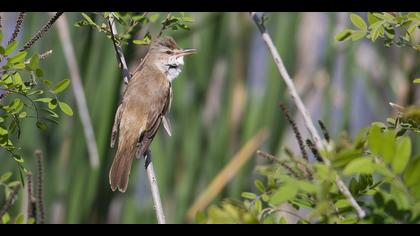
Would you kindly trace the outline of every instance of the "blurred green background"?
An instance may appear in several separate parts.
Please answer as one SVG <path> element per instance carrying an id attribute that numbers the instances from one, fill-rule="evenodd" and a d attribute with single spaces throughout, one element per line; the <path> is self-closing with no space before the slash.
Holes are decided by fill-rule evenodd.
<path id="1" fill-rule="evenodd" d="M 156 170 L 164 208 L 169 223 L 186 223 L 185 215 L 193 202 L 238 150 L 262 128 L 268 128 L 270 134 L 261 149 L 276 154 L 280 153 L 285 145 L 298 151 L 294 138 L 277 104 L 281 101 L 290 104 L 289 96 L 257 29 L 247 13 L 185 13 L 194 19 L 191 30 L 171 33 L 180 47 L 196 48 L 199 53 L 186 59 L 184 69 L 173 85 L 174 97 L 169 117 L 172 123 L 172 137 L 167 136 L 161 128 L 152 145 L 153 161 Z M 155 223 L 155 216 L 142 160 L 135 160 L 127 193 L 111 192 L 108 182 L 108 173 L 115 151 L 109 148 L 110 135 L 115 112 L 119 101 L 122 82 L 112 42 L 103 35 L 88 27 L 76 28 L 72 24 L 81 19 L 80 13 L 65 13 L 79 67 L 96 138 L 101 167 L 94 169 L 90 166 L 86 142 L 71 88 L 67 90 L 63 99 L 72 105 L 75 115 L 71 117 L 61 116 L 60 125 L 50 125 L 46 132 L 39 131 L 31 121 L 25 121 L 19 144 L 22 148 L 28 170 L 35 170 L 34 150 L 41 149 L 45 155 L 45 197 L 48 223 Z M 419 74 L 419 54 L 410 48 L 385 48 L 381 43 L 373 44 L 369 41 L 336 43 L 334 35 L 349 25 L 348 13 L 268 13 L 267 27 L 314 120 L 320 119 L 325 122 L 333 137 L 337 138 L 345 132 L 352 135 L 364 126 L 374 121 L 385 121 L 393 112 L 388 102 L 404 105 L 419 103 L 419 86 L 413 86 L 411 81 Z M 56 28 L 55 27 L 32 48 L 33 52 L 41 53 L 51 49 L 54 53 L 41 63 L 46 78 L 54 82 L 70 77 Z M 251 190 L 256 174 L 254 170 L 255 165 L 264 161 L 254 155 L 213 202 L 217 202 L 225 197 L 239 197 L 241 192 Z M 19 41 L 22 46 L 50 17 L 45 13 L 28 13 Z M 125 50 L 130 70 L 134 69 L 145 51 L 145 47 L 131 44 Z M 13 30 L 17 13 L 3 13 L 4 41 Z M 18 177 L 16 164 L 3 153 L 1 158 L 0 173 L 13 169 Z M 149 26 L 150 31 L 155 34 L 160 30 L 159 21 Z M 299 115 L 295 119 L 303 134 L 307 137 Z M 420 141 L 417 137 L 414 151 L 419 153 Z M 141 38 L 145 31 L 140 31 L 134 38 Z"/>

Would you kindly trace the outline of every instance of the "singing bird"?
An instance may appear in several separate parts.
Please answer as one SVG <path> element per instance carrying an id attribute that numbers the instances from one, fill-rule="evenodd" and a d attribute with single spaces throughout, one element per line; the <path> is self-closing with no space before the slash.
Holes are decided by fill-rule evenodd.
<path id="1" fill-rule="evenodd" d="M 163 37 L 151 43 L 147 53 L 137 70 L 134 73 L 126 88 L 120 105 L 117 111 L 111 138 L 111 147 L 114 147 L 117 135 L 118 133 L 118 147 L 109 174 L 109 181 L 112 191 L 118 190 L 122 192 L 126 192 L 133 159 L 138 149 L 138 157 L 143 157 L 146 153 L 159 127 L 163 123 L 165 128 L 169 135 L 171 135 L 170 126 L 165 116 L 170 108 L 172 97 L 172 81 L 179 75 L 184 64 L 184 56 L 194 53 L 194 49 L 180 49 L 172 37 Z"/>

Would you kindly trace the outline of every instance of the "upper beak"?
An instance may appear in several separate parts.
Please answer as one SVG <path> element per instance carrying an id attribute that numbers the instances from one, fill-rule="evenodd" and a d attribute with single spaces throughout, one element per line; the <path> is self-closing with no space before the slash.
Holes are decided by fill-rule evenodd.
<path id="1" fill-rule="evenodd" d="M 188 55 L 192 54 L 196 52 L 196 49 L 181 49 L 177 52 L 176 53 L 177 57 Z"/>

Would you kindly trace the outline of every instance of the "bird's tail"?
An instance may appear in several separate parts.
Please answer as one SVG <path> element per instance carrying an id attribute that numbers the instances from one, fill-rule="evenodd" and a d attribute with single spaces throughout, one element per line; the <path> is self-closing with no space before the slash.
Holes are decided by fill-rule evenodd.
<path id="1" fill-rule="evenodd" d="M 112 191 L 114 191 L 118 188 L 119 191 L 124 192 L 126 191 L 128 184 L 129 177 L 133 160 L 135 153 L 135 146 L 137 142 L 137 138 L 135 136 L 133 137 L 121 136 L 120 141 L 119 139 L 118 149 L 112 164 L 109 174 L 109 181 Z"/>

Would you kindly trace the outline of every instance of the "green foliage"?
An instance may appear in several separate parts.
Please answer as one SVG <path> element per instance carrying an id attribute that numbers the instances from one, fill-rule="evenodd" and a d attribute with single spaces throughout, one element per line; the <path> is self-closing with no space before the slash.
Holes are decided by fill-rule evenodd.
<path id="1" fill-rule="evenodd" d="M 20 173 L 27 171 L 23 166 L 24 162 L 24 158 L 19 154 L 20 148 L 14 144 L 20 139 L 22 131 L 22 123 L 26 120 L 34 120 L 35 126 L 45 131 L 47 127 L 46 122 L 50 122 L 57 123 L 58 114 L 54 111 L 58 102 L 62 111 L 68 115 L 72 115 L 71 107 L 59 100 L 58 94 L 64 91 L 69 86 L 70 80 L 64 80 L 52 88 L 51 83 L 48 79 L 40 79 L 43 75 L 42 69 L 39 67 L 40 57 L 36 52 L 31 55 L 26 51 L 18 51 L 13 55 L 17 47 L 17 41 L 12 41 L 4 48 L 0 45 L 0 60 L 4 62 L 0 72 L 0 148 L 7 151 L 10 157 L 14 159 L 19 168 Z M 49 106 L 45 107 L 41 104 L 44 103 Z M 24 178 L 21 178 L 22 183 Z"/>
<path id="2" fill-rule="evenodd" d="M 332 168 L 322 163 L 315 163 L 312 168 L 300 157 L 296 155 L 286 162 L 289 167 L 285 168 L 285 162 L 276 162 L 263 166 L 257 167 L 257 171 L 266 178 L 265 185 L 260 181 L 255 181 L 255 186 L 259 193 L 247 192 L 242 193 L 243 201 L 232 200 L 224 201 L 220 207 L 212 206 L 208 209 L 207 214 L 201 211 L 199 223 L 247 223 L 242 219 L 247 216 L 251 223 L 284 223 L 287 215 L 297 217 L 296 223 L 420 223 L 420 189 L 419 180 L 420 156 L 412 156 L 412 146 L 410 137 L 402 133 L 395 126 L 388 126 L 379 122 L 375 122 L 367 129 L 362 129 L 354 140 L 346 140 L 347 146 L 331 143 L 334 149 L 327 155 L 332 162 Z M 347 198 L 340 193 L 335 183 L 336 173 L 347 178 L 347 186 L 353 196 L 368 214 L 364 219 L 358 219 L 357 215 Z M 298 176 L 292 174 L 301 172 Z"/>
<path id="3" fill-rule="evenodd" d="M 345 29 L 336 35 L 336 41 L 342 41 L 350 39 L 353 41 L 359 40 L 365 37 L 374 42 L 381 37 L 384 41 L 384 45 L 388 47 L 395 45 L 399 47 L 408 46 L 420 51 L 420 45 L 415 42 L 414 36 L 420 27 L 420 13 L 416 12 L 402 13 L 390 13 L 386 12 L 380 13 L 373 13 L 369 12 L 367 18 L 367 22 L 364 21 L 363 18 L 356 14 L 351 14 L 350 19 L 353 25 L 357 29 Z"/>
<path id="4" fill-rule="evenodd" d="M 121 13 L 117 12 L 105 12 L 103 13 L 92 13 L 97 17 L 93 18 L 85 13 L 81 13 L 83 18 L 75 23 L 74 26 L 78 27 L 87 26 L 91 27 L 102 33 L 106 34 L 108 38 L 111 38 L 111 32 L 108 21 L 109 17 L 112 16 L 123 30 L 119 30 L 117 35 L 115 35 L 115 40 L 121 44 L 128 44 L 128 42 L 133 36 L 135 32 L 145 25 L 157 22 L 162 15 L 158 13 L 148 13 L 148 12 L 141 14 L 130 12 Z M 167 29 L 171 29 L 172 31 L 176 31 L 180 29 L 189 30 L 189 24 L 193 22 L 192 18 L 185 15 L 185 13 L 180 13 L 176 16 L 174 16 L 169 13 L 166 18 L 161 21 L 161 33 Z M 151 43 L 152 38 L 151 31 L 147 31 L 142 39 L 131 40 L 135 44 L 143 45 Z"/>

